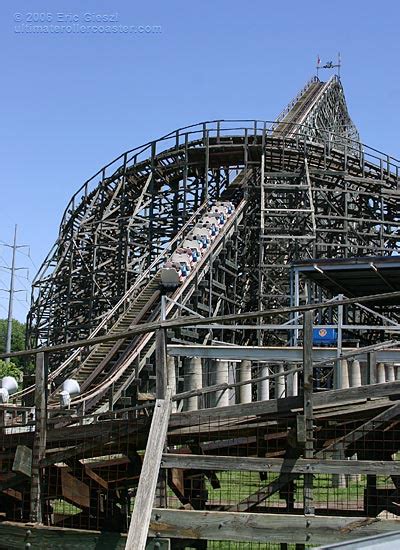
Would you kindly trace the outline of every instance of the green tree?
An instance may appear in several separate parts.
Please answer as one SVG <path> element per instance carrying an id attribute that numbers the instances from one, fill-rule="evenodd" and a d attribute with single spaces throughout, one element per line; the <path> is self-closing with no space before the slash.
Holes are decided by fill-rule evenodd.
<path id="1" fill-rule="evenodd" d="M 3 360 L 0 359 L 0 379 L 6 376 L 10 376 L 14 377 L 17 381 L 19 384 L 22 380 L 22 373 L 21 369 L 16 366 L 13 362 L 7 363 Z"/>
<path id="2" fill-rule="evenodd" d="M 25 324 L 13 319 L 12 324 L 12 332 L 11 351 L 20 351 L 25 349 Z M 0 353 L 5 353 L 7 330 L 7 319 L 0 319 Z M 22 368 L 24 363 L 22 358 L 13 358 L 13 362 L 17 367 Z"/>

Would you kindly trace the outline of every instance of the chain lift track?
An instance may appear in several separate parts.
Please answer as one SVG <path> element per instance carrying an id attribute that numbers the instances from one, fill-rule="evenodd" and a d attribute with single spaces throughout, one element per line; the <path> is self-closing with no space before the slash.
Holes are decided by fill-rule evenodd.
<path id="1" fill-rule="evenodd" d="M 286 305 L 291 301 L 291 262 L 309 259 L 391 255 L 398 253 L 399 161 L 360 143 L 357 131 L 349 116 L 340 80 L 336 76 L 324 83 L 313 77 L 275 121 L 213 121 L 177 130 L 155 141 L 125 153 L 99 171 L 75 193 L 64 212 L 57 240 L 34 280 L 27 336 L 29 345 L 55 344 L 126 329 L 134 324 L 160 318 L 160 270 L 167 256 L 178 248 L 198 220 L 216 200 L 231 201 L 236 210 L 196 268 L 177 289 L 170 291 L 167 312 L 170 317 L 181 312 L 178 303 L 201 315 L 226 314 Z M 71 375 L 77 377 L 83 389 L 78 403 L 85 403 L 86 411 L 101 411 L 113 406 L 136 381 L 154 352 L 154 336 L 147 335 L 130 341 L 98 345 L 89 352 L 80 349 L 68 357 L 53 357 L 51 379 L 57 383 Z M 241 334 L 226 331 L 213 335 L 240 344 Z M 197 333 L 176 336 L 181 341 L 196 341 Z"/>

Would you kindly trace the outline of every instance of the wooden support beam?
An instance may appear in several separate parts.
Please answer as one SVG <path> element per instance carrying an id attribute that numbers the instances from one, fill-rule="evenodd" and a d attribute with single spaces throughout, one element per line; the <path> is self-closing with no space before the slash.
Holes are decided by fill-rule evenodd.
<path id="1" fill-rule="evenodd" d="M 236 322 L 243 320 L 280 316 L 284 314 L 299 313 L 312 309 L 324 309 L 333 305 L 325 302 L 308 305 L 278 308 L 245 313 L 224 315 L 205 318 L 201 318 L 194 316 L 163 321 L 154 321 L 138 325 L 127 331 L 122 332 L 118 332 L 114 334 L 63 343 L 57 345 L 0 354 L 0 359 L 11 357 L 33 356 L 39 353 L 54 353 L 71 349 L 92 346 L 105 342 L 111 342 L 120 339 L 130 338 L 131 336 L 153 332 L 160 328 L 168 329 L 179 328 L 194 325 L 207 325 L 211 323 Z M 392 292 L 339 300 L 335 301 L 335 306 L 342 305 L 348 305 L 356 303 L 362 303 L 375 302 L 378 300 L 392 299 L 400 297 L 400 291 Z"/>
<path id="2" fill-rule="evenodd" d="M 400 475 L 400 461 L 355 460 L 307 459 L 260 458 L 205 455 L 173 454 L 164 454 L 162 458 L 161 467 L 167 469 L 184 469 L 210 471 L 246 471 L 279 473 L 316 474 L 341 474 L 354 475 L 358 474 L 373 475 Z"/>
<path id="3" fill-rule="evenodd" d="M 19 523 L 6 521 L 0 523 L 0 538 L 3 547 L 12 550 L 19 550 L 22 548 L 31 548 L 35 549 L 46 548 L 56 548 L 60 550 L 69 550 L 72 548 L 75 550 L 124 550 L 126 543 L 127 535 L 116 532 L 112 532 L 55 527 Z M 168 538 L 152 538 L 147 540 L 146 550 L 170 550 L 171 546 Z"/>
<path id="4" fill-rule="evenodd" d="M 227 512 L 242 512 L 251 510 L 270 497 L 279 491 L 289 483 L 297 478 L 299 474 L 282 473 L 279 477 L 270 482 L 269 484 L 245 498 L 237 504 L 228 507 Z"/>
<path id="5" fill-rule="evenodd" d="M 216 422 L 218 422 L 223 418 L 237 418 L 242 416 L 246 417 L 276 414 L 288 415 L 301 411 L 303 406 L 303 398 L 300 396 L 296 397 L 288 397 L 284 399 L 256 402 L 224 407 L 219 408 L 217 412 L 213 409 L 205 409 L 176 413 L 171 415 L 169 427 L 172 428 L 176 427 L 181 428 L 185 426 L 196 425 L 203 423 L 209 424 L 211 420 L 217 416 Z M 338 390 L 333 390 L 314 394 L 313 405 L 314 414 L 317 410 L 334 406 L 347 405 L 351 402 L 363 401 L 376 398 L 394 396 L 400 396 L 400 381 L 377 384 Z"/>
<path id="6" fill-rule="evenodd" d="M 150 430 L 143 463 L 136 495 L 134 508 L 130 523 L 129 528 L 126 546 L 126 550 L 145 550 L 154 498 L 167 431 L 171 407 L 171 393 L 168 388 L 165 399 L 157 399 L 154 411 Z"/>
<path id="7" fill-rule="evenodd" d="M 121 425 L 116 422 L 114 429 L 110 430 L 108 425 L 113 422 L 99 422 L 96 426 L 98 433 L 90 433 L 90 425 L 85 425 L 84 428 L 88 428 L 87 440 L 77 445 L 69 446 L 73 441 L 73 434 L 74 428 L 67 428 L 66 432 L 71 431 L 71 436 L 70 441 L 67 440 L 65 449 L 59 451 L 51 452 L 47 449 L 46 457 L 42 459 L 41 466 L 46 467 L 70 458 L 83 456 L 87 453 L 92 452 L 96 449 L 101 449 L 106 443 L 108 448 L 112 443 L 121 441 L 123 437 L 126 437 L 138 431 L 138 426 Z M 48 442 L 51 438 L 58 442 L 56 430 L 48 433 Z M 142 433 L 146 433 L 147 429 L 146 425 L 141 424 Z M 61 443 L 62 440 L 61 435 L 58 435 Z"/>
<path id="8" fill-rule="evenodd" d="M 62 550 L 69 550 L 73 548 L 77 550 L 124 550 L 126 542 L 126 535 L 116 533 L 55 527 L 51 527 L 35 524 L 36 525 L 11 522 L 0 522 L 0 538 L 3 546 L 11 550 L 18 550 L 22 548 L 56 548 Z"/>
<path id="9" fill-rule="evenodd" d="M 331 452 L 337 450 L 344 450 L 371 430 L 376 429 L 384 423 L 400 415 L 400 401 L 388 409 L 346 435 L 335 442 L 315 453 L 314 458 L 322 458 L 327 452 Z M 280 490 L 291 481 L 295 481 L 299 476 L 299 474 L 292 474 L 284 473 L 265 487 L 254 493 L 236 505 L 229 507 L 227 511 L 241 511 L 250 510 Z"/>
<path id="10" fill-rule="evenodd" d="M 367 378 L 368 380 L 368 384 L 376 384 L 377 380 L 377 376 L 376 367 L 377 364 L 376 353 L 375 351 L 372 351 L 368 353 L 367 360 L 368 374 Z"/>
<path id="11" fill-rule="evenodd" d="M 69 473 L 63 468 L 61 471 L 61 479 L 62 495 L 65 500 L 72 503 L 77 506 L 85 508 L 90 508 L 90 487 Z"/>
<path id="12" fill-rule="evenodd" d="M 155 350 L 156 360 L 156 399 L 164 399 L 166 391 L 167 385 L 167 358 L 166 335 L 166 330 L 160 328 L 156 333 L 156 346 Z"/>
<path id="13" fill-rule="evenodd" d="M 47 376 L 45 362 L 45 354 L 41 352 L 36 355 L 36 371 L 35 378 L 36 382 L 35 397 L 35 431 L 32 456 L 31 481 L 30 514 L 30 520 L 34 523 L 42 523 L 43 518 L 42 513 L 41 478 L 41 468 L 40 463 L 45 456 L 46 446 L 46 438 L 47 416 L 46 406 L 47 390 L 46 383 Z"/>
<path id="14" fill-rule="evenodd" d="M 247 542 L 267 542 L 276 543 L 283 542 L 295 544 L 322 545 L 395 531 L 400 529 L 400 520 L 385 520 L 376 518 L 358 517 L 305 517 L 300 515 L 244 513 L 200 511 L 187 511 L 167 509 L 153 509 L 149 533 L 153 536 L 157 533 L 161 537 L 198 540 L 221 540 Z"/>
<path id="15" fill-rule="evenodd" d="M 305 438 L 304 459 L 312 459 L 314 452 L 314 447 L 313 440 L 314 436 L 313 421 L 313 360 L 312 355 L 313 333 L 313 325 L 314 311 L 307 311 L 304 313 L 303 338 L 303 407 L 305 422 Z M 304 487 L 303 491 L 304 513 L 306 516 L 313 515 L 315 512 L 313 501 L 313 475 L 309 473 L 304 475 Z"/>
<path id="16" fill-rule="evenodd" d="M 318 452 L 315 456 L 321 456 L 326 453 L 337 450 L 343 450 L 363 437 L 364 437 L 371 431 L 377 430 L 385 423 L 399 416 L 400 414 L 400 401 L 384 411 L 350 432 L 325 448 Z"/>

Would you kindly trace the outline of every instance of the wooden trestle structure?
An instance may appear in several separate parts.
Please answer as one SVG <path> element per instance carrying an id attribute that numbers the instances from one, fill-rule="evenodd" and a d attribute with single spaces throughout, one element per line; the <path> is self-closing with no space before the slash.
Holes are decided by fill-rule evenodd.
<path id="1" fill-rule="evenodd" d="M 233 549 L 297 549 L 400 529 L 398 517 L 400 506 L 400 345 L 398 341 L 400 290 L 398 282 L 400 161 L 361 144 L 347 110 L 340 78 L 334 77 L 325 84 L 314 77 L 273 123 L 262 121 L 214 121 L 182 129 L 122 155 L 101 170 L 75 193 L 63 215 L 58 238 L 35 279 L 28 322 L 28 350 L 16 355 L 36 356 L 36 383 L 11 396 L 9 404 L 0 406 L 0 548 Z M 162 265 L 198 228 L 216 202 L 230 205 L 229 215 L 187 273 L 173 288 L 162 284 Z M 72 377 L 82 388 L 66 410 L 58 403 L 61 384 Z M 313 341 L 313 330 L 336 330 L 334 347 L 317 347 Z M 373 275 L 358 280 L 358 268 Z M 352 288 L 344 284 L 352 269 Z"/>
<path id="2" fill-rule="evenodd" d="M 396 459 L 400 444 L 400 381 L 390 381 L 334 390 L 317 391 L 315 385 L 318 365 L 332 361 L 313 362 L 312 325 L 315 311 L 327 306 L 323 303 L 289 309 L 304 310 L 303 366 L 297 367 L 304 381 L 299 395 L 211 408 L 171 412 L 172 405 L 195 394 L 229 391 L 231 385 L 219 385 L 174 395 L 166 385 L 168 378 L 168 360 L 166 342 L 162 336 L 167 328 L 212 321 L 193 317 L 138 326 L 131 330 L 156 331 L 158 335 L 157 400 L 146 405 L 81 417 L 76 410 L 59 411 L 45 399 L 45 355 L 51 350 L 37 352 L 35 423 L 26 419 L 27 407 L 3 406 L 1 509 L 4 521 L 0 523 L 1 547 L 22 548 L 29 542 L 32 548 L 70 547 L 119 548 L 154 548 L 205 548 L 213 541 L 247 542 L 250 548 L 262 548 L 271 543 L 316 545 L 397 530 L 398 526 L 400 464 Z M 377 354 L 386 347 L 397 357 L 396 340 L 342 353 L 338 360 L 368 354 L 369 362 L 363 366 L 372 375 Z M 270 380 L 283 375 L 270 372 Z M 218 354 L 218 346 L 209 346 L 210 350 Z M 245 317 L 264 315 L 258 311 Z M 293 369 L 289 368 L 283 374 L 286 378 Z M 70 349 L 83 343 L 69 343 Z"/>

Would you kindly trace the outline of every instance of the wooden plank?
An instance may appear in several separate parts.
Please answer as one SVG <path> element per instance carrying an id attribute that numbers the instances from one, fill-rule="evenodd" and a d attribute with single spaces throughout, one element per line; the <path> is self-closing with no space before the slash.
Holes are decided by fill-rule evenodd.
<path id="1" fill-rule="evenodd" d="M 153 535 L 157 533 L 162 537 L 182 539 L 254 542 L 282 542 L 300 544 L 319 545 L 338 542 L 399 530 L 400 526 L 400 520 L 387 520 L 375 518 L 357 517 L 305 517 L 300 515 L 243 513 L 154 509 L 152 515 L 149 533 Z"/>
<path id="2" fill-rule="evenodd" d="M 167 469 L 189 469 L 211 471 L 244 471 L 305 474 L 309 473 L 318 474 L 343 474 L 354 475 L 358 474 L 373 475 L 400 475 L 400 461 L 392 461 L 360 460 L 304 459 L 262 458 L 204 455 L 174 454 L 164 454 L 162 458 L 161 467 Z"/>
<path id="3" fill-rule="evenodd" d="M 300 395 L 296 397 L 288 397 L 284 399 L 263 401 L 224 407 L 219 408 L 217 412 L 215 409 L 203 409 L 196 411 L 181 412 L 172 414 L 169 424 L 170 428 L 179 428 L 195 424 L 208 423 L 213 419 L 218 418 L 216 422 L 223 418 L 229 418 L 245 416 L 246 417 L 277 414 L 285 415 L 302 410 L 303 399 Z M 364 401 L 375 398 L 394 396 L 400 395 L 400 381 L 351 388 L 340 390 L 333 390 L 315 394 L 314 399 L 314 411 L 332 406 L 338 406 L 342 403 L 348 405 L 350 401 Z"/>
<path id="4" fill-rule="evenodd" d="M 282 473 L 279 477 L 273 480 L 266 486 L 248 496 L 237 504 L 227 507 L 228 512 L 242 512 L 250 510 L 254 508 L 269 498 L 298 477 L 298 474 L 286 473 Z"/>
<path id="5" fill-rule="evenodd" d="M 22 502 L 23 498 L 23 496 L 22 492 L 10 488 L 3 491 L 2 492 L 7 495 L 12 497 L 13 498 Z"/>
<path id="6" fill-rule="evenodd" d="M 156 399 L 164 399 L 167 386 L 167 358 L 166 335 L 166 330 L 161 329 L 156 332 L 156 346 L 155 350 L 156 364 Z"/>
<path id="7" fill-rule="evenodd" d="M 32 472 L 32 450 L 27 447 L 22 445 L 18 445 L 15 454 L 12 469 L 15 472 L 23 474 L 30 477 Z"/>
<path id="8" fill-rule="evenodd" d="M 46 408 L 46 379 L 45 354 L 41 352 L 36 355 L 36 366 L 35 379 L 36 383 L 35 394 L 35 430 L 32 456 L 31 479 L 30 516 L 30 521 L 42 523 L 42 508 L 41 481 L 42 473 L 40 463 L 45 456 L 46 444 L 47 413 Z"/>
<path id="9" fill-rule="evenodd" d="M 126 542 L 126 535 L 115 532 L 103 532 L 88 530 L 71 529 L 65 528 L 10 522 L 0 522 L 0 533 L 1 547 L 11 550 L 20 550 L 30 544 L 31 548 L 43 549 L 48 548 L 56 548 L 62 550 L 68 550 L 72 549 L 79 550 L 124 550 Z"/>
<path id="10" fill-rule="evenodd" d="M 61 478 L 62 494 L 65 499 L 75 504 L 80 507 L 89 508 L 90 506 L 90 489 L 88 485 L 87 485 L 70 474 L 63 468 L 61 471 Z"/>
<path id="11" fill-rule="evenodd" d="M 84 467 L 85 472 L 88 477 L 89 477 L 94 481 L 105 489 L 108 490 L 108 485 L 107 481 L 106 481 L 93 471 L 89 465 L 85 464 Z"/>
<path id="12" fill-rule="evenodd" d="M 171 407 L 171 392 L 168 387 L 166 398 L 157 400 L 153 415 L 140 477 L 136 495 L 134 508 L 130 522 L 126 546 L 127 550 L 143 550 L 145 549 L 155 492 L 159 474 L 162 455 L 165 443 Z"/>
<path id="13" fill-rule="evenodd" d="M 147 420 L 138 424 L 132 421 L 107 421 L 98 423 L 94 432 L 90 431 L 91 425 L 85 425 L 82 433 L 79 427 L 77 432 L 75 427 L 70 427 L 63 432 L 71 432 L 70 438 L 67 433 L 60 436 L 58 441 L 54 430 L 48 433 L 48 442 L 53 441 L 60 442 L 67 440 L 66 446 L 74 441 L 74 445 L 66 449 L 59 451 L 47 451 L 46 457 L 42 459 L 41 464 L 44 467 L 60 462 L 64 459 L 82 455 L 97 448 L 101 448 L 106 442 L 108 446 L 113 442 L 120 442 L 122 438 L 134 433 L 141 429 L 141 433 L 144 437 L 147 431 L 147 426 L 151 421 Z M 78 439 L 87 439 L 84 443 L 77 444 Z M 86 438 L 83 436 L 86 428 L 88 431 Z"/>
<path id="14" fill-rule="evenodd" d="M 293 306 L 245 313 L 216 316 L 208 318 L 200 318 L 196 316 L 183 317 L 164 321 L 154 321 L 137 325 L 130 330 L 113 334 L 69 342 L 52 346 L 44 346 L 40 348 L 19 351 L 0 354 L 0 359 L 15 357 L 30 356 L 34 355 L 38 353 L 55 352 L 95 345 L 105 342 L 110 342 L 131 337 L 136 335 L 154 332 L 159 329 L 168 329 L 184 327 L 194 325 L 207 325 L 211 323 L 219 323 L 269 317 L 276 317 L 286 314 L 303 312 L 312 309 L 324 309 L 329 306 L 326 301 L 309 305 Z M 400 291 L 386 293 L 352 298 L 335 301 L 335 305 L 348 305 L 356 303 L 365 303 L 400 297 Z"/>
<path id="15" fill-rule="evenodd" d="M 377 376 L 376 367 L 377 363 L 376 352 L 374 351 L 369 352 L 367 357 L 368 379 L 368 383 L 371 384 L 376 384 L 377 380 Z"/>

